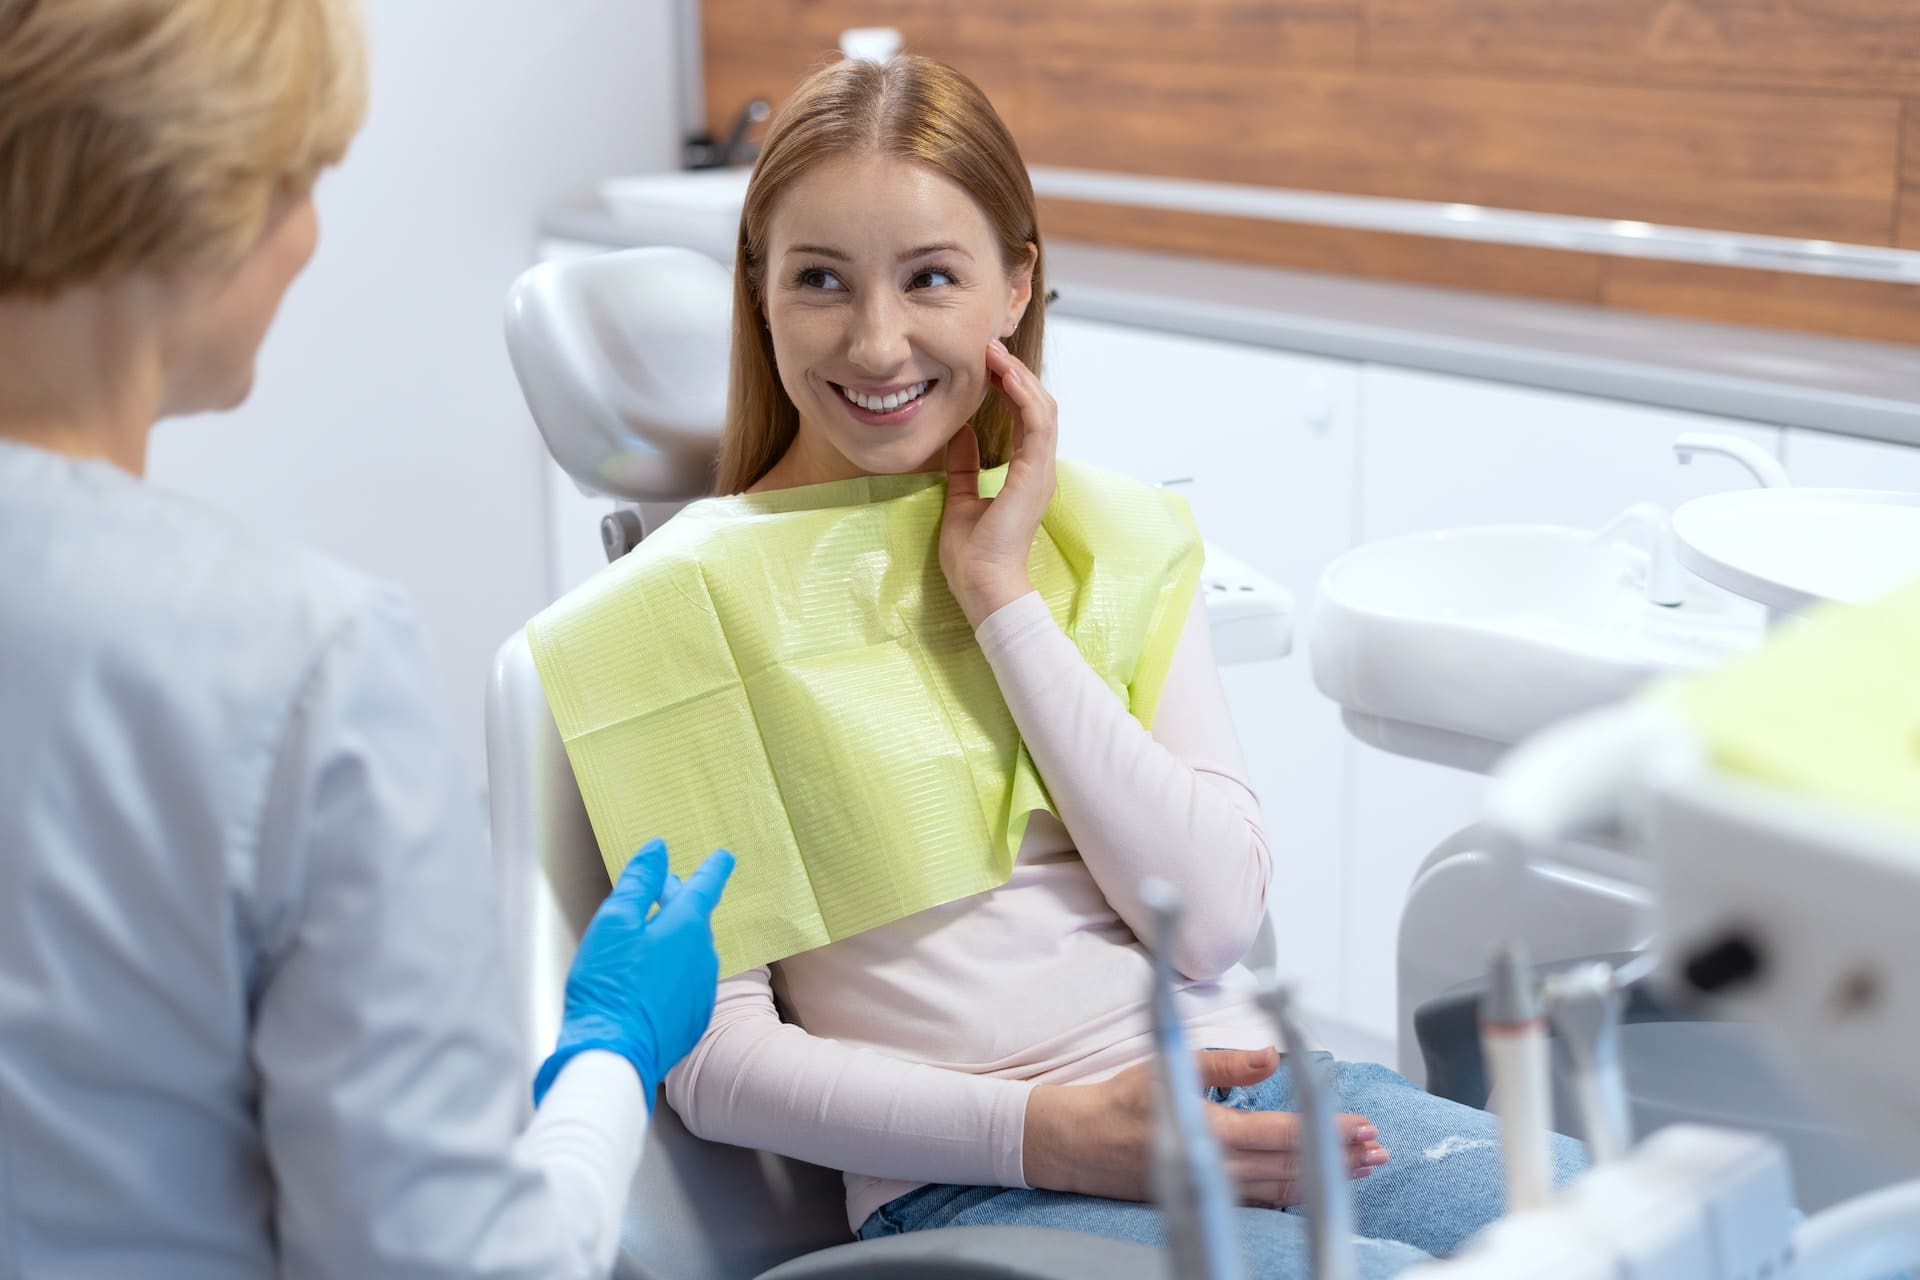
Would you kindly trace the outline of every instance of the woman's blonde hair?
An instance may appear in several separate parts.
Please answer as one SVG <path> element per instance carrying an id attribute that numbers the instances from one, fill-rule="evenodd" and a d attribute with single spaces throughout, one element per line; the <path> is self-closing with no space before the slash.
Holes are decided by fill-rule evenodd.
<path id="1" fill-rule="evenodd" d="M 794 181 L 831 156 L 876 152 L 927 165 L 955 182 L 979 204 L 995 229 L 1004 265 L 1010 273 L 1025 266 L 1031 253 L 1033 297 L 1007 347 L 1028 367 L 1039 373 L 1044 319 L 1044 267 L 1030 178 L 1013 138 L 985 95 L 961 73 L 930 58 L 902 55 L 883 64 L 847 59 L 819 70 L 802 83 L 772 123 L 748 187 L 736 250 L 729 405 L 715 491 L 724 495 L 742 491 L 764 476 L 790 446 L 798 427 L 798 411 L 778 378 L 770 333 L 763 322 L 768 228 L 775 205 Z M 971 419 L 984 466 L 999 465 L 1009 452 L 1015 412 L 996 390 L 991 390 Z"/>
<path id="2" fill-rule="evenodd" d="M 363 116 L 366 93 L 364 36 L 356 0 L 0 0 L 0 293 L 51 295 L 71 286 L 109 282 L 135 273 L 222 272 L 237 266 L 264 230 L 281 194 L 305 192 L 322 169 L 341 159 Z"/>

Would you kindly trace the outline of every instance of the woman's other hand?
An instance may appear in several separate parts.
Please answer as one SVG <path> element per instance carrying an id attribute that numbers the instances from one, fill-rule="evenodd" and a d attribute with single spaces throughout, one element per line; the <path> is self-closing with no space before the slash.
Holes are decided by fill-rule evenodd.
<path id="1" fill-rule="evenodd" d="M 939 546 L 940 562 L 948 584 L 970 624 L 977 628 L 988 615 L 1032 589 L 1027 565 L 1034 537 L 1054 492 L 1057 439 L 1057 405 L 1035 375 L 996 339 L 986 352 L 987 373 L 1017 412 L 1007 479 L 998 497 L 982 498 L 978 492 L 979 446 L 970 426 L 963 426 L 950 440 L 947 452 L 948 490 Z"/>
<path id="2" fill-rule="evenodd" d="M 1024 1130 L 1024 1172 L 1030 1186 L 1120 1200 L 1150 1200 L 1150 1157 L 1155 1089 L 1152 1063 L 1142 1063 L 1096 1085 L 1038 1085 L 1029 1097 Z M 1279 1208 L 1300 1202 L 1304 1195 L 1301 1117 L 1297 1113 L 1244 1111 L 1208 1102 L 1205 1111 L 1242 1204 Z M 1278 1069 L 1280 1054 L 1272 1048 L 1254 1051 L 1209 1051 L 1195 1054 L 1203 1088 L 1257 1085 Z M 1365 1117 L 1342 1113 L 1334 1123 L 1343 1140 L 1350 1178 L 1366 1177 L 1389 1157 L 1374 1127 Z"/>

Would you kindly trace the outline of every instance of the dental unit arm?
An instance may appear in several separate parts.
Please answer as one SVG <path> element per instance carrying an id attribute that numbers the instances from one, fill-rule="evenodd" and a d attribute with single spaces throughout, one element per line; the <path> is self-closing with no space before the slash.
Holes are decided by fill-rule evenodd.
<path id="1" fill-rule="evenodd" d="M 1863 1133 L 1920 1153 L 1920 1097 L 1910 1067 L 1920 1043 L 1920 943 L 1910 922 L 1920 894 L 1920 828 L 1726 771 L 1692 722 L 1671 704 L 1642 700 L 1570 720 L 1524 745 L 1503 764 L 1486 807 L 1505 857 L 1537 857 L 1557 840 L 1604 824 L 1621 824 L 1655 866 L 1661 888 L 1658 949 L 1630 966 L 1711 1014 L 1766 1024 L 1779 1034 L 1779 1047 Z M 1876 1280 L 1920 1263 L 1920 1181 L 1901 1183 L 1842 1203 L 1793 1228 L 1791 1176 L 1778 1146 L 1748 1133 L 1688 1125 L 1669 1126 L 1627 1151 L 1616 1056 L 1607 1050 L 1613 998 L 1635 976 L 1602 967 L 1557 980 L 1584 1048 L 1582 1103 L 1595 1144 L 1595 1168 L 1540 1209 L 1500 1220 L 1453 1258 L 1408 1273 L 1417 1280 L 1510 1280 L 1540 1275 L 1615 1280 Z M 1858 729 L 1882 747 L 1920 759 L 1920 747 L 1884 731 L 1890 722 Z M 1884 690 L 1886 700 L 1914 708 L 1913 685 Z M 1842 656 L 1835 650 L 1816 669 L 1830 675 Z M 1840 681 L 1809 686 L 1831 700 Z"/>

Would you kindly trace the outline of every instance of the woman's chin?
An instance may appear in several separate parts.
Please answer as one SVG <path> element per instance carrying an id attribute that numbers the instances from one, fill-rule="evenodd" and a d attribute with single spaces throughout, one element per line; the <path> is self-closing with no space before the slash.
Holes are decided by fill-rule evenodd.
<path id="1" fill-rule="evenodd" d="M 924 437 L 913 442 L 902 441 L 871 451 L 866 457 L 859 460 L 863 470 L 872 475 L 899 475 L 945 470 L 945 449 L 952 432 L 948 431 L 930 444 Z"/>

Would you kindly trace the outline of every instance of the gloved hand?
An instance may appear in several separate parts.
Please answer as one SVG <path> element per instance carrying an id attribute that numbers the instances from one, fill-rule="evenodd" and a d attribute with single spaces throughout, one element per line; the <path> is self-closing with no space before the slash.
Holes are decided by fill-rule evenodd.
<path id="1" fill-rule="evenodd" d="M 669 873 L 666 846 L 657 838 L 638 850 L 585 930 L 567 979 L 559 1043 L 533 1081 L 536 1107 L 568 1060 L 585 1049 L 606 1049 L 626 1057 L 637 1069 L 649 1108 L 664 1074 L 690 1051 L 709 1023 L 716 992 L 718 962 L 709 920 L 735 864 L 731 852 L 717 850 L 683 883 Z M 661 908 L 648 918 L 657 900 Z"/>

